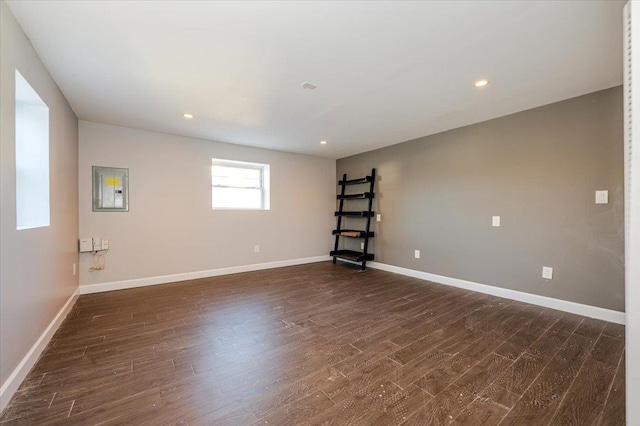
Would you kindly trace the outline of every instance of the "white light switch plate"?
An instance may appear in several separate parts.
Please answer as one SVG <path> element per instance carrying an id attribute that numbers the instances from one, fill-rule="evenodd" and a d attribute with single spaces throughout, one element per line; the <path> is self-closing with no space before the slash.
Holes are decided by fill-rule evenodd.
<path id="1" fill-rule="evenodd" d="M 492 216 L 492 226 L 495 227 L 500 227 L 501 222 L 500 220 L 500 216 Z"/>
<path id="2" fill-rule="evenodd" d="M 377 214 L 376 218 L 378 223 L 379 222 L 381 221 L 381 214 Z"/>
<path id="3" fill-rule="evenodd" d="M 598 204 L 608 204 L 608 190 L 599 190 L 595 192 L 595 203 Z"/>
<path id="4" fill-rule="evenodd" d="M 420 250 L 415 250 L 414 253 L 415 258 L 418 259 L 420 258 Z"/>
<path id="5" fill-rule="evenodd" d="M 551 280 L 553 277 L 553 269 L 554 268 L 550 267 L 543 266 L 542 272 L 542 276 L 543 278 Z"/>

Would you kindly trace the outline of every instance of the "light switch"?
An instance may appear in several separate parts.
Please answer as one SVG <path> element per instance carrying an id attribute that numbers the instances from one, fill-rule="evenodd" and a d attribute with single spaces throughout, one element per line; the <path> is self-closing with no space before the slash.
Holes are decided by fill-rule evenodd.
<path id="1" fill-rule="evenodd" d="M 543 266 L 542 272 L 542 276 L 543 278 L 551 280 L 553 277 L 553 268 L 551 267 Z"/>
<path id="2" fill-rule="evenodd" d="M 597 190 L 595 193 L 595 203 L 598 204 L 608 204 L 608 190 Z"/>
<path id="3" fill-rule="evenodd" d="M 492 226 L 495 227 L 500 227 L 500 216 L 492 216 Z"/>
<path id="4" fill-rule="evenodd" d="M 381 214 L 377 214 L 376 218 L 378 223 L 379 222 L 381 221 Z"/>

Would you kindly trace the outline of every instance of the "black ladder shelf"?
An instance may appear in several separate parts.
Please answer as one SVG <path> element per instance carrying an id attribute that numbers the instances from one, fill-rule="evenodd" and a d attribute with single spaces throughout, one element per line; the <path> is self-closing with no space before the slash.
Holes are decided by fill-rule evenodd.
<path id="1" fill-rule="evenodd" d="M 333 264 L 338 259 L 360 263 L 362 272 L 366 269 L 366 262 L 374 259 L 374 254 L 368 252 L 368 248 L 369 238 L 374 237 L 374 232 L 370 231 L 371 218 L 375 215 L 372 208 L 375 195 L 374 190 L 376 171 L 374 167 L 369 176 L 357 179 L 347 180 L 347 174 L 343 174 L 343 178 L 338 183 L 341 187 L 340 193 L 336 197 L 339 202 L 339 209 L 335 213 L 337 220 L 337 227 L 332 233 L 335 237 L 334 250 L 329 253 L 333 258 Z M 339 250 L 340 237 L 363 239 L 364 246 L 362 251 L 349 250 L 343 249 Z M 342 229 L 342 217 L 354 217 L 365 218 L 365 230 Z M 345 200 L 368 200 L 368 209 L 363 211 L 344 211 L 344 205 Z M 345 193 L 347 186 L 368 184 L 369 188 L 367 192 L 354 193 L 350 194 Z"/>

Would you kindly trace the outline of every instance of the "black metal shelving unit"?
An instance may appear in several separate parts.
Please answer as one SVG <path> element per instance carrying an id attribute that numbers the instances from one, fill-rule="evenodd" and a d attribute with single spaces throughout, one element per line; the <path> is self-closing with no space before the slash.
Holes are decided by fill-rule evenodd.
<path id="1" fill-rule="evenodd" d="M 342 179 L 337 184 L 342 188 L 336 198 L 339 202 L 339 209 L 335 213 L 337 220 L 337 227 L 332 233 L 335 237 L 334 250 L 330 252 L 334 263 L 339 259 L 360 263 L 362 272 L 366 269 L 366 262 L 374 259 L 374 254 L 368 252 L 368 248 L 369 238 L 374 237 L 374 232 L 370 231 L 371 219 L 375 214 L 372 208 L 375 195 L 374 190 L 376 171 L 374 167 L 369 176 L 357 179 L 347 180 L 347 174 L 344 174 Z M 363 239 L 364 247 L 362 251 L 351 250 L 343 249 L 339 250 L 340 237 L 347 238 L 354 238 Z M 365 230 L 342 229 L 342 217 L 365 218 Z M 344 204 L 345 200 L 368 200 L 368 209 L 363 211 L 348 211 L 344 210 Z M 346 194 L 346 187 L 354 185 L 363 185 L 368 184 L 370 189 L 366 192 L 362 192 Z"/>

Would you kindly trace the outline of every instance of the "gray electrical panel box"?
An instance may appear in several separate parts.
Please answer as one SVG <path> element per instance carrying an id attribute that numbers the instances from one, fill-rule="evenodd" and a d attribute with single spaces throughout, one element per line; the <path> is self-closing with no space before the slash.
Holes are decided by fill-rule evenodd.
<path id="1" fill-rule="evenodd" d="M 129 204 L 128 193 L 128 185 L 129 173 L 128 169 L 120 168 L 92 166 L 93 182 L 93 211 L 99 212 L 118 211 L 128 211 Z"/>

